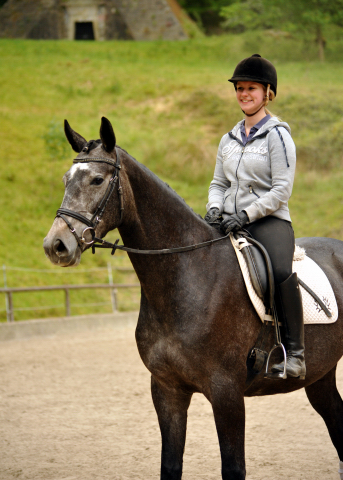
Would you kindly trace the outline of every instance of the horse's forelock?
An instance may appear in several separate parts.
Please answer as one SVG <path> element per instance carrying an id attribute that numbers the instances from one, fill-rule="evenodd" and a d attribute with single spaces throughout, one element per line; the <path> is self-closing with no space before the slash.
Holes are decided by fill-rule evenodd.
<path id="1" fill-rule="evenodd" d="M 84 146 L 86 147 L 88 152 L 94 149 L 100 145 L 101 144 L 101 140 L 99 139 L 97 140 L 92 140 L 88 141 L 86 145 Z"/>

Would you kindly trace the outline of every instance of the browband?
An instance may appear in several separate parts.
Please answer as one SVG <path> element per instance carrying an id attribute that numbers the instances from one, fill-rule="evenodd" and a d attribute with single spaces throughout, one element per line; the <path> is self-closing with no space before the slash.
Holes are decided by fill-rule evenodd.
<path id="1" fill-rule="evenodd" d="M 94 162 L 103 163 L 107 163 L 118 168 L 120 168 L 120 165 L 117 164 L 116 161 L 105 157 L 78 157 L 80 158 L 75 158 L 73 161 L 73 163 L 85 163 Z"/>

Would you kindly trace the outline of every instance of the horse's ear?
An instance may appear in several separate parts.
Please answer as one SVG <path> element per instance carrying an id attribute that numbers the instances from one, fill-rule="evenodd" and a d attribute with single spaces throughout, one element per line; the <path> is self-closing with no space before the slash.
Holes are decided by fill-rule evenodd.
<path id="1" fill-rule="evenodd" d="M 85 145 L 87 144 L 87 141 L 80 135 L 71 128 L 67 120 L 65 120 L 64 123 L 64 128 L 65 134 L 70 144 L 75 152 L 80 153 Z"/>
<path id="2" fill-rule="evenodd" d="M 103 117 L 102 116 L 101 123 L 100 132 L 100 136 L 104 150 L 109 153 L 112 152 L 116 144 L 116 139 L 112 126 L 110 122 L 107 118 Z"/>

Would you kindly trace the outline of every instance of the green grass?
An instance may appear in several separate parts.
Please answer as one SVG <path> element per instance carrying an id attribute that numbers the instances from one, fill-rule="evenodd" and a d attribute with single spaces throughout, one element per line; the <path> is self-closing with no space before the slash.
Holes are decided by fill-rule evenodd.
<path id="1" fill-rule="evenodd" d="M 180 42 L 84 42 L 0 40 L 0 104 L 2 160 L 0 164 L 0 204 L 2 224 L 0 239 L 0 263 L 12 267 L 50 270 L 52 274 L 8 270 L 8 286 L 14 286 L 107 281 L 106 270 L 102 271 L 103 278 L 75 270 L 59 270 L 48 262 L 42 250 L 42 241 L 50 227 L 63 195 L 62 175 L 70 166 L 73 153 L 64 139 L 62 131 L 63 118 L 67 118 L 72 127 L 88 139 L 98 138 L 101 115 L 111 119 L 119 144 L 171 185 L 199 213 L 204 216 L 208 185 L 212 177 L 217 146 L 220 139 L 242 116 L 237 106 L 232 85 L 227 81 L 239 59 L 258 51 L 276 64 L 279 78 L 278 97 L 270 109 L 290 124 L 298 155 L 298 171 L 290 205 L 296 236 L 330 236 L 343 239 L 342 147 L 341 134 L 343 124 L 342 43 L 332 38 L 325 65 L 316 61 L 316 51 L 293 38 L 249 33 L 245 35 L 201 38 Z M 105 251 L 93 256 L 89 252 L 84 255 L 80 269 L 129 264 L 124 254 L 114 259 Z M 22 294 L 20 301 L 15 299 L 15 306 L 25 306 L 61 303 L 61 294 L 52 294 L 49 300 L 44 296 Z M 138 294 L 133 292 L 134 304 L 123 295 L 122 308 L 138 308 Z M 34 312 L 35 317 L 64 313 L 57 310 Z M 16 319 L 32 317 L 32 313 L 18 312 Z M 75 303 L 83 303 L 86 297 L 76 293 Z M 108 293 L 99 292 L 97 298 L 108 299 Z M 75 308 L 74 313 L 86 313 L 84 308 Z M 125 281 L 116 273 L 114 281 Z M 0 319 L 5 319 L 5 313 L 0 311 Z"/>

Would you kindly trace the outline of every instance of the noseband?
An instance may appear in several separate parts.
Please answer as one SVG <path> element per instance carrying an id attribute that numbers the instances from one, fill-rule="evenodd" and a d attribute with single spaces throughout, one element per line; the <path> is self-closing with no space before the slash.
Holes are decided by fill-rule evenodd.
<path id="1" fill-rule="evenodd" d="M 112 194 L 117 184 L 118 184 L 118 192 L 120 204 L 120 220 L 118 226 L 122 223 L 124 210 L 123 201 L 123 193 L 119 175 L 121 167 L 119 153 L 116 148 L 116 160 L 104 157 L 92 157 L 84 156 L 73 159 L 73 163 L 88 163 L 92 162 L 101 163 L 106 163 L 114 166 L 114 171 L 110 180 L 106 191 L 96 210 L 91 219 L 89 219 L 80 213 L 64 208 L 60 208 L 57 210 L 56 217 L 62 218 L 69 228 L 71 232 L 75 237 L 80 248 L 86 245 L 93 245 L 95 240 L 95 229 L 101 220 L 110 197 Z M 66 217 L 67 216 L 71 217 L 83 223 L 88 226 L 82 231 L 81 237 L 77 234 L 75 229 Z M 93 239 L 89 242 L 85 240 L 85 234 L 88 230 L 91 234 Z"/>

